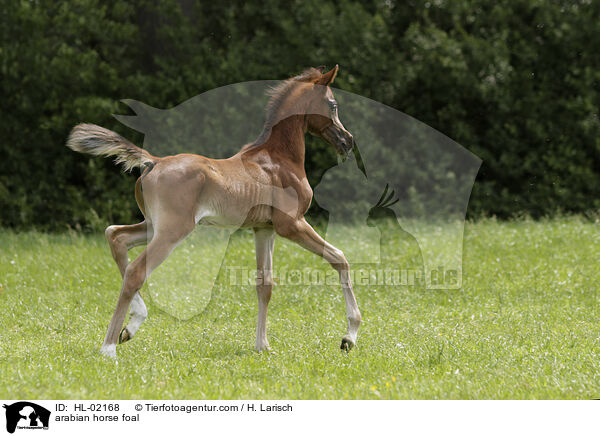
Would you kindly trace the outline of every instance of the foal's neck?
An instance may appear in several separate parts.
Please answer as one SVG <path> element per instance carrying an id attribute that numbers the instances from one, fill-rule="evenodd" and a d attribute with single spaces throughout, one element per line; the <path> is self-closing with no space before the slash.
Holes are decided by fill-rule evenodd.
<path id="1" fill-rule="evenodd" d="M 301 115 L 293 115 L 277 123 L 271 130 L 269 138 L 265 141 L 265 145 L 277 154 L 285 157 L 298 164 L 304 165 L 305 151 L 305 136 L 304 117 Z"/>

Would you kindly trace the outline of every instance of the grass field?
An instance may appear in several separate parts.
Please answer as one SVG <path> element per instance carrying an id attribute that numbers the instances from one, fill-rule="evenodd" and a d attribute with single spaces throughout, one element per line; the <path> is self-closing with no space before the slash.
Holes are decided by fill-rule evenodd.
<path id="1" fill-rule="evenodd" d="M 187 302 L 175 317 L 154 287 L 146 285 L 142 292 L 151 313 L 132 342 L 119 346 L 116 362 L 98 354 L 120 287 L 120 278 L 103 236 L 58 235 L 0 232 L 0 398 L 89 399 L 117 398 L 180 399 L 379 399 L 559 399 L 600 397 L 600 314 L 598 308 L 600 237 L 598 225 L 576 217 L 542 221 L 518 220 L 504 223 L 489 219 L 465 224 L 463 289 L 429 292 L 417 286 L 396 288 L 356 285 L 355 290 L 363 318 L 358 345 L 349 355 L 339 350 L 339 342 L 346 329 L 343 296 L 338 286 L 309 287 L 301 285 L 276 286 L 269 310 L 269 339 L 275 353 L 261 355 L 253 351 L 257 307 L 254 287 L 217 284 L 210 300 L 205 293 Z M 314 256 L 278 238 L 275 251 L 275 264 L 301 269 L 308 266 L 326 271 L 328 267 Z M 234 236 L 225 259 L 254 268 L 253 240 L 249 231 Z M 189 260 L 185 267 L 202 265 L 203 257 Z M 204 257 L 211 258 L 211 248 L 201 248 Z M 199 307 L 198 314 L 184 312 Z M 400 252 L 396 262 L 404 262 Z"/>

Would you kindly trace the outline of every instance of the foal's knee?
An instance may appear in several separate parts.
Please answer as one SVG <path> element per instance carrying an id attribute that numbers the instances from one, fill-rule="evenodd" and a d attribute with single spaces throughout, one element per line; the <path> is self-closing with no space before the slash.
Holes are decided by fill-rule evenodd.
<path id="1" fill-rule="evenodd" d="M 273 285 L 257 285 L 257 294 L 259 299 L 266 303 L 268 303 L 270 300 L 272 293 L 272 291 Z"/>
<path id="2" fill-rule="evenodd" d="M 344 254 L 340 249 L 334 248 L 332 251 L 330 261 L 331 264 L 334 269 L 339 272 L 345 272 L 349 271 L 349 264 Z"/>
<path id="3" fill-rule="evenodd" d="M 257 294 L 260 299 L 268 303 L 271 297 L 274 283 L 271 274 L 261 274 L 261 271 L 257 271 L 257 279 L 256 284 Z"/>

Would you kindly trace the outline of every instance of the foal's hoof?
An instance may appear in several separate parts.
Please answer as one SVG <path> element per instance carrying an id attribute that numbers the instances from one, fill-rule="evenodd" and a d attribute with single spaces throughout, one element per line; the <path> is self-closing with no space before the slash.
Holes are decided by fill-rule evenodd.
<path id="1" fill-rule="evenodd" d="M 132 337 L 126 327 L 124 327 L 121 332 L 119 336 L 119 344 L 126 342 L 132 338 Z"/>
<path id="2" fill-rule="evenodd" d="M 342 339 L 341 346 L 340 348 L 345 351 L 348 352 L 352 349 L 354 345 L 354 341 L 348 336 L 344 336 Z"/>

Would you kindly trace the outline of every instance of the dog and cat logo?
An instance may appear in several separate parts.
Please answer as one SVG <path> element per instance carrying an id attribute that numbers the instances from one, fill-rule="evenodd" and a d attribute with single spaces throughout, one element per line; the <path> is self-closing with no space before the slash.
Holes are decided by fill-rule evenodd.
<path id="1" fill-rule="evenodd" d="M 2 405 L 6 410 L 6 429 L 10 434 L 14 433 L 16 429 L 41 429 L 48 430 L 50 417 L 51 412 L 45 408 L 34 403 L 23 401 L 7 405 Z"/>

